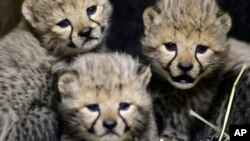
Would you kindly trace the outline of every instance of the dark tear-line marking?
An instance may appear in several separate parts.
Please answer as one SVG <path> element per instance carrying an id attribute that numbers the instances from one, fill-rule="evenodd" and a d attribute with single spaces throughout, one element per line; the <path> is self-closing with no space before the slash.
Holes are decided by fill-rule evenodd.
<path id="1" fill-rule="evenodd" d="M 171 61 L 167 64 L 167 70 L 172 78 L 173 78 L 173 77 L 170 70 L 170 66 L 172 63 L 176 58 L 178 54 L 178 48 L 176 47 L 175 55 Z"/>
<path id="2" fill-rule="evenodd" d="M 124 122 L 125 126 L 124 132 L 130 131 L 128 130 L 130 129 L 128 125 L 128 124 L 125 119 L 124 119 L 120 113 L 119 109 L 118 108 L 118 113 L 123 122 Z"/>
<path id="3" fill-rule="evenodd" d="M 89 20 L 95 23 L 100 27 L 101 27 L 101 30 L 103 33 L 104 27 L 102 27 L 100 23 L 92 19 L 91 18 L 88 14 L 88 16 Z"/>
<path id="4" fill-rule="evenodd" d="M 72 38 L 73 32 L 74 29 L 72 24 L 70 24 L 71 30 L 71 32 L 69 38 L 70 44 L 69 42 L 69 47 L 75 48 L 76 47 L 74 43 L 73 42 Z"/>
<path id="5" fill-rule="evenodd" d="M 72 24 L 70 20 L 71 33 L 70 31 L 69 40 L 70 41 L 68 45 L 70 47 L 76 48 L 74 47 L 76 47 L 72 40 L 72 36 L 73 32 L 74 29 Z M 64 14 L 64 16 L 65 14 L 66 16 L 65 11 L 62 7 L 62 3 L 60 3 L 58 4 L 60 8 Z M 68 17 L 67 19 L 69 20 Z"/>
<path id="6" fill-rule="evenodd" d="M 202 65 L 197 56 L 197 53 L 195 53 L 195 57 L 200 67 L 199 75 L 200 74 L 203 72 L 204 72 L 203 66 Z"/>
<path id="7" fill-rule="evenodd" d="M 95 119 L 91 126 L 87 131 L 90 133 L 94 134 L 95 132 L 94 126 L 99 118 L 101 113 L 101 111 L 99 111 L 98 114 L 97 118 Z"/>

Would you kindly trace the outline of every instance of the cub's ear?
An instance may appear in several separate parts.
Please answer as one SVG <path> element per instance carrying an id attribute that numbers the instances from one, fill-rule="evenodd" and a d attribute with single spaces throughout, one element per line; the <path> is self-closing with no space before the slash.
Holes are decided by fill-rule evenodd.
<path id="1" fill-rule="evenodd" d="M 59 93 L 63 96 L 67 97 L 79 92 L 80 85 L 79 78 L 78 74 L 75 72 L 67 72 L 65 73 L 59 77 L 58 83 L 58 87 Z"/>
<path id="2" fill-rule="evenodd" d="M 142 65 L 138 68 L 137 73 L 139 75 L 139 79 L 143 84 L 143 86 L 147 86 L 150 80 L 152 75 L 151 70 L 149 66 Z"/>
<path id="3" fill-rule="evenodd" d="M 232 20 L 229 14 L 225 12 L 224 12 L 220 14 L 219 13 L 218 18 L 219 19 L 221 26 L 222 24 L 223 29 L 225 32 L 226 35 L 230 30 L 232 26 Z"/>
<path id="4" fill-rule="evenodd" d="M 146 30 L 150 30 L 150 27 L 154 24 L 159 24 L 161 21 L 160 9 L 156 8 L 158 7 L 151 6 L 151 7 L 146 8 L 143 14 L 143 21 L 145 29 Z"/>
<path id="5" fill-rule="evenodd" d="M 35 26 L 34 22 L 35 24 L 33 9 L 34 6 L 38 0 L 24 0 L 23 4 L 22 5 L 22 13 L 25 19 L 34 27 Z"/>

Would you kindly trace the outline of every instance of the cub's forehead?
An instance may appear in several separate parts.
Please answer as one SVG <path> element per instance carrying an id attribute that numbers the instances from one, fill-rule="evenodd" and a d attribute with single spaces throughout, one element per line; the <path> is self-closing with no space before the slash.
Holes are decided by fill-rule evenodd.
<path id="1" fill-rule="evenodd" d="M 109 3 L 109 1 L 107 0 L 65 0 L 62 2 L 58 2 L 62 5 L 70 5 L 76 7 L 81 7 L 93 5 L 103 5 Z"/>
<path id="2" fill-rule="evenodd" d="M 86 9 L 90 7 L 90 6 L 97 5 L 97 6 L 107 4 L 105 5 L 110 5 L 107 0 L 26 0 L 26 2 L 29 6 L 35 18 L 39 21 L 46 21 L 46 24 L 51 24 L 53 25 L 58 22 L 65 18 L 78 19 L 79 15 L 80 17 L 86 15 Z"/>
<path id="3" fill-rule="evenodd" d="M 61 12 L 65 12 L 65 10 L 71 11 L 75 11 L 81 9 L 85 9 L 90 6 L 95 5 L 100 5 L 109 4 L 109 1 L 107 0 L 26 0 L 28 1 L 32 1 L 32 9 L 35 11 L 39 11 L 42 15 L 42 13 L 46 13 L 47 15 L 47 12 L 55 11 L 59 9 L 63 11 Z"/>
<path id="4" fill-rule="evenodd" d="M 82 84 L 81 86 L 81 90 L 80 94 L 83 99 L 87 101 L 84 102 L 91 103 L 116 104 L 121 102 L 138 103 L 138 100 L 144 99 L 148 100 L 148 96 L 142 93 L 145 92 L 141 90 L 134 87 L 132 81 L 131 84 L 125 84 L 127 85 L 122 84 L 108 85 L 95 85 L 89 86 L 91 85 L 86 85 Z"/>
<path id="5" fill-rule="evenodd" d="M 136 81 L 139 79 L 136 77 L 131 77 L 126 79 L 125 77 L 120 77 L 116 75 L 117 74 L 112 75 L 112 71 L 110 74 L 106 74 L 104 73 L 101 75 L 97 75 L 101 77 L 98 77 L 93 74 L 89 74 L 78 76 L 81 78 L 79 78 L 82 91 L 86 91 L 93 92 L 99 91 L 107 94 L 114 93 L 112 94 L 121 93 L 126 93 L 129 91 L 131 92 L 140 91 L 141 85 L 142 85 L 140 81 Z M 103 75 L 105 75 L 107 76 L 103 76 Z"/>

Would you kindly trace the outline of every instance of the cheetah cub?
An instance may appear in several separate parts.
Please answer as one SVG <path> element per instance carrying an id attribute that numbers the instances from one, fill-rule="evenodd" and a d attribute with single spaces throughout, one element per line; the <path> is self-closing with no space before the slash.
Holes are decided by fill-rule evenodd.
<path id="1" fill-rule="evenodd" d="M 199 122 L 193 119 L 189 114 L 189 110 L 192 109 L 202 116 L 206 116 L 211 111 L 210 108 L 217 92 L 222 77 L 220 73 L 224 66 L 229 50 L 229 45 L 227 35 L 231 27 L 231 19 L 228 14 L 220 10 L 215 0 L 158 0 L 156 5 L 145 10 L 143 17 L 145 28 L 144 36 L 141 40 L 143 47 L 143 54 L 145 62 L 149 63 L 154 73 L 151 81 L 148 87 L 155 97 L 154 105 L 155 109 L 158 114 L 157 118 L 159 133 L 168 141 L 193 141 L 195 134 L 199 131 L 200 127 Z"/>
<path id="2" fill-rule="evenodd" d="M 61 100 L 58 107 L 60 113 L 63 119 L 63 141 L 71 141 L 75 139 L 75 141 L 85 140 L 86 141 L 130 141 L 134 140 L 147 141 L 156 141 L 156 129 L 153 115 L 151 98 L 150 94 L 145 90 L 151 76 L 150 68 L 142 66 L 128 55 L 116 54 L 88 54 L 77 58 L 68 68 L 63 67 L 63 72 L 59 78 L 58 83 L 58 88 Z M 60 66 L 62 64 L 58 64 L 55 68 Z"/>
<path id="3" fill-rule="evenodd" d="M 52 54 L 59 57 L 64 56 L 72 55 L 80 53 L 84 53 L 94 49 L 98 48 L 103 41 L 106 36 L 106 32 L 109 26 L 109 20 L 112 11 L 112 7 L 109 0 L 47 0 L 24 0 L 22 7 L 22 12 L 25 20 L 20 24 L 24 24 L 29 32 L 33 33 L 36 38 L 40 41 L 41 46 L 48 50 Z"/>
<path id="4" fill-rule="evenodd" d="M 24 0 L 22 7 L 22 12 L 25 20 L 15 29 L 3 38 L 0 42 L 0 130 L 0 141 L 55 141 L 59 140 L 59 125 L 57 121 L 57 115 L 53 109 L 52 98 L 54 96 L 49 93 L 52 85 L 51 66 L 59 59 L 64 59 L 64 57 L 95 50 L 103 41 L 108 22 L 108 18 L 112 9 L 108 0 Z"/>

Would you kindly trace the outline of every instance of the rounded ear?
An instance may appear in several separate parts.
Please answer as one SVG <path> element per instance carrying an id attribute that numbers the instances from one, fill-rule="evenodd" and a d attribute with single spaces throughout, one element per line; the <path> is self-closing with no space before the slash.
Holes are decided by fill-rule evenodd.
<path id="1" fill-rule="evenodd" d="M 218 16 L 218 18 L 220 22 L 223 27 L 223 28 L 226 33 L 227 34 L 230 30 L 232 26 L 232 20 L 229 14 L 228 13 L 224 13 L 224 12 Z"/>
<path id="2" fill-rule="evenodd" d="M 65 73 L 59 77 L 58 84 L 58 89 L 60 94 L 67 97 L 72 95 L 78 92 L 79 92 L 80 84 L 78 74 L 75 72 L 67 72 Z"/>
<path id="3" fill-rule="evenodd" d="M 33 11 L 33 7 L 35 4 L 37 0 L 24 0 L 23 4 L 22 5 L 22 13 L 25 19 L 34 27 L 35 25 L 34 15 Z"/>
<path id="4" fill-rule="evenodd" d="M 151 70 L 149 66 L 142 65 L 138 68 L 137 73 L 139 76 L 139 80 L 144 84 L 142 85 L 147 86 L 150 80 L 152 75 Z"/>
<path id="5" fill-rule="evenodd" d="M 143 14 L 143 21 L 145 29 L 145 30 L 149 30 L 152 25 L 155 24 L 159 24 L 161 21 L 160 9 L 156 8 L 158 7 L 151 6 L 151 7 L 146 8 Z"/>

